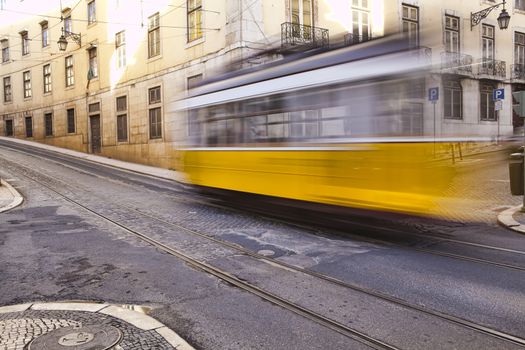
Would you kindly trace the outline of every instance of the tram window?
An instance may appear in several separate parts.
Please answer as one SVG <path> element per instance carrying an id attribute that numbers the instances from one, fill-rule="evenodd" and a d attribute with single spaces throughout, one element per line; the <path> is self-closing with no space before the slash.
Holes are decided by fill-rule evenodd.
<path id="1" fill-rule="evenodd" d="M 414 99 L 420 92 L 424 80 L 404 80 L 367 82 L 362 84 L 341 85 L 283 93 L 203 108 L 189 113 L 189 134 L 196 134 L 192 140 L 212 146 L 251 143 L 282 142 L 288 140 L 312 139 L 320 137 L 325 138 L 384 136 L 421 134 L 422 130 L 421 106 L 413 104 L 408 110 L 406 102 L 419 102 Z"/>
<path id="2" fill-rule="evenodd" d="M 256 116 L 250 117 L 245 118 L 245 133 L 246 137 L 245 142 L 252 142 L 260 140 L 265 140 L 268 136 L 267 125 L 268 127 L 267 116 L 265 115 Z"/>
<path id="3" fill-rule="evenodd" d="M 267 118 L 267 126 L 268 138 L 271 140 L 279 140 L 288 137 L 288 131 L 287 133 L 288 128 L 286 127 L 287 121 L 287 115 L 284 113 L 278 113 L 276 114 L 269 114 Z"/>
<path id="4" fill-rule="evenodd" d="M 345 136 L 347 131 L 345 127 L 346 113 L 346 108 L 343 106 L 333 107 L 323 108 L 321 111 L 321 131 L 320 136 L 325 137 L 332 137 Z"/>
<path id="5" fill-rule="evenodd" d="M 187 116 L 188 120 L 188 135 L 191 137 L 198 136 L 199 134 L 199 129 L 200 127 L 198 119 L 198 114 L 199 110 L 194 109 L 189 111 Z"/>
<path id="6" fill-rule="evenodd" d="M 308 110 L 304 111 L 298 111 L 289 113 L 290 119 L 290 137 L 297 138 L 301 138 L 303 137 L 308 138 L 319 137 L 319 114 L 317 110 Z"/>

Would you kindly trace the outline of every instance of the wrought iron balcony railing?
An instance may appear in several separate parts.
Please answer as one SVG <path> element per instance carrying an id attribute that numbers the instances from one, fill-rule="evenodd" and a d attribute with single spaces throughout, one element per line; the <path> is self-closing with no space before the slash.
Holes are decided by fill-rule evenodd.
<path id="1" fill-rule="evenodd" d="M 518 80 L 525 80 L 525 64 L 513 64 L 510 66 L 511 70 L 511 79 Z"/>
<path id="2" fill-rule="evenodd" d="M 345 46 L 349 46 L 354 45 L 371 40 L 372 38 L 371 36 L 367 35 L 356 35 L 352 33 L 347 33 L 344 37 Z"/>
<path id="3" fill-rule="evenodd" d="M 315 48 L 328 48 L 329 44 L 329 33 L 328 29 L 321 28 L 294 23 L 286 22 L 281 24 L 281 47 L 285 50 L 305 50 Z"/>
<path id="4" fill-rule="evenodd" d="M 420 46 L 413 48 L 410 50 L 410 54 L 418 58 L 424 62 L 430 64 L 432 61 L 432 49 L 428 47 L 423 46 Z"/>
<path id="5" fill-rule="evenodd" d="M 492 59 L 484 58 L 479 59 L 478 72 L 479 75 L 486 75 L 490 76 L 494 78 L 498 78 L 505 79 L 506 77 L 506 62 Z"/>
<path id="6" fill-rule="evenodd" d="M 463 54 L 456 52 L 441 52 L 441 69 L 447 72 L 454 74 L 472 74 L 472 70 L 473 58 L 471 55 Z"/>

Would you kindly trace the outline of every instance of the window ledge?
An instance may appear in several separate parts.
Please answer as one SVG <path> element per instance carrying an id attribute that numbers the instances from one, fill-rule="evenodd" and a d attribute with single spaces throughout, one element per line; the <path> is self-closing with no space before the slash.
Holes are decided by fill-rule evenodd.
<path id="1" fill-rule="evenodd" d="M 205 40 L 204 34 L 202 37 L 194 40 L 190 42 L 186 43 L 185 48 L 186 49 L 190 48 L 197 45 L 202 44 Z"/>
<path id="2" fill-rule="evenodd" d="M 49 92 L 43 93 L 44 98 L 45 97 L 52 96 L 53 92 L 51 91 Z"/>
<path id="3" fill-rule="evenodd" d="M 149 142 L 147 143 L 159 143 L 164 142 L 163 137 L 159 137 L 161 138 L 149 138 Z"/>
<path id="4" fill-rule="evenodd" d="M 75 84 L 68 86 L 66 86 L 64 90 L 67 90 L 65 91 L 69 90 L 73 90 L 75 88 Z"/>
<path id="5" fill-rule="evenodd" d="M 160 54 L 155 56 L 154 56 L 147 59 L 147 63 L 149 63 L 162 59 L 162 54 Z"/>

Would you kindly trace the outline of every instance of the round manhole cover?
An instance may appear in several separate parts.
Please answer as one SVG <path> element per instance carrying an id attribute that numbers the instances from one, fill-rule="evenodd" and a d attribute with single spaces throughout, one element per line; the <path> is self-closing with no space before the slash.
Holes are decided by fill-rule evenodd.
<path id="1" fill-rule="evenodd" d="M 35 339 L 29 343 L 28 350 L 102 350 L 111 349 L 119 343 L 122 337 L 121 333 L 117 328 L 110 326 L 99 326 L 94 325 L 90 326 L 85 326 L 80 328 L 76 327 L 67 327 L 58 329 L 45 334 Z"/>

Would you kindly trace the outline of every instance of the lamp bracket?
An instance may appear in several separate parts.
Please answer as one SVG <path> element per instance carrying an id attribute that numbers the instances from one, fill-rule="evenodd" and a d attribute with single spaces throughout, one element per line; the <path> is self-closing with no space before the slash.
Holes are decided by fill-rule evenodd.
<path id="1" fill-rule="evenodd" d="M 74 41 L 80 46 L 82 46 L 81 43 L 81 34 L 79 33 L 75 33 L 67 31 L 62 28 L 62 32 L 64 37 L 66 38 L 70 38 Z"/>
<path id="2" fill-rule="evenodd" d="M 481 21 L 482 20 L 488 16 L 492 10 L 497 8 L 502 5 L 503 5 L 503 10 L 505 10 L 505 8 L 506 0 L 502 2 L 494 5 L 482 10 L 477 12 L 471 13 L 471 30 L 472 30 L 474 26 L 478 25 Z"/>

